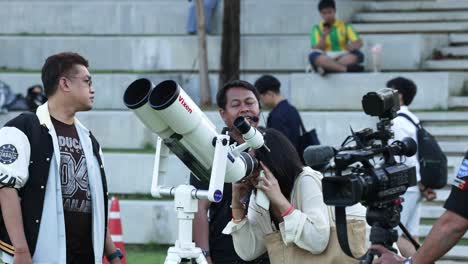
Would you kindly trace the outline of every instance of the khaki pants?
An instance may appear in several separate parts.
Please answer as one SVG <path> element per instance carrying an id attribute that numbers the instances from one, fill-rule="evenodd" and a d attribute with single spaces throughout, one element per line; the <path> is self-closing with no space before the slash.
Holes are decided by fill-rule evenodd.
<path id="1" fill-rule="evenodd" d="M 308 264 L 312 263 L 329 264 L 351 264 L 359 263 L 359 261 L 348 256 L 342 251 L 338 241 L 336 227 L 332 226 L 330 229 L 330 237 L 326 250 L 320 254 L 313 254 L 305 250 L 298 247 L 293 243 L 286 245 L 283 241 L 279 231 L 269 234 L 264 237 L 271 264 Z M 352 252 L 355 257 L 361 257 L 366 251 L 365 245 L 366 243 L 366 224 L 364 220 L 347 220 L 348 241 Z"/>

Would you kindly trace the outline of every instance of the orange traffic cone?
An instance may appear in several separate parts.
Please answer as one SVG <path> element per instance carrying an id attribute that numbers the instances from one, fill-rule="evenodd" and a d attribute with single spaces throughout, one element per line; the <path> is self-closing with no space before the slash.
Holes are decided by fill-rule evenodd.
<path id="1" fill-rule="evenodd" d="M 123 240 L 122 231 L 122 227 L 120 213 L 120 209 L 119 202 L 118 198 L 114 196 L 111 200 L 111 206 L 109 215 L 109 219 L 108 228 L 113 241 L 116 248 L 119 248 L 124 256 L 124 258 L 120 260 L 122 264 L 126 264 L 126 255 Z M 103 264 L 109 264 L 106 257 L 104 257 L 103 262 Z"/>

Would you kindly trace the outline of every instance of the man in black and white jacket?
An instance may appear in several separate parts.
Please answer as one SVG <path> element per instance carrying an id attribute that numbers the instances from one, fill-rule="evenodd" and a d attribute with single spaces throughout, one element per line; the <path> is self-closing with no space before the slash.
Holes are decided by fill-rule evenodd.
<path id="1" fill-rule="evenodd" d="M 88 70 L 88 61 L 76 53 L 64 52 L 48 57 L 42 69 L 42 79 L 48 102 L 40 106 L 35 113 L 25 113 L 9 121 L 0 131 L 0 202 L 1 210 L 0 233 L 0 247 L 2 260 L 7 263 L 102 263 L 103 254 L 107 256 L 111 263 L 120 263 L 121 253 L 115 247 L 107 230 L 107 188 L 100 146 L 89 130 L 74 117 L 77 112 L 91 110 L 94 99 L 94 91 L 90 74 Z"/>

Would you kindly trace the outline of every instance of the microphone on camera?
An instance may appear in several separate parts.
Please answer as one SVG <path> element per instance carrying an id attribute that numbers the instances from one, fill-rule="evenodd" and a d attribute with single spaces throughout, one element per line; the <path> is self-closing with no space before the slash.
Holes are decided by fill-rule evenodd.
<path id="1" fill-rule="evenodd" d="M 332 158 L 333 158 L 336 152 L 336 150 L 332 147 L 324 145 L 314 145 L 307 147 L 304 151 L 303 157 L 306 164 L 316 170 L 321 171 L 325 170 L 328 166 L 327 166 Z"/>

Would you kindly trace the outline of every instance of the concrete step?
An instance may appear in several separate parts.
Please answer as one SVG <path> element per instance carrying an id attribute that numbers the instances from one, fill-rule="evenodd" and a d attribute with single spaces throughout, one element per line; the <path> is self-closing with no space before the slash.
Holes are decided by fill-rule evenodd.
<path id="1" fill-rule="evenodd" d="M 467 118 L 466 112 L 460 111 L 441 111 L 437 112 L 418 112 L 417 114 L 421 121 L 422 120 L 424 125 L 433 125 L 456 124 L 462 124 L 460 123 L 468 124 L 468 123 L 465 122 L 468 121 L 468 116 Z"/>
<path id="2" fill-rule="evenodd" d="M 451 34 L 449 35 L 450 43 L 457 44 L 464 43 L 468 43 L 468 34 Z"/>
<path id="3" fill-rule="evenodd" d="M 439 50 L 445 55 L 460 56 L 464 56 L 462 57 L 468 56 L 468 46 L 458 46 L 456 47 L 445 47 Z"/>
<path id="4" fill-rule="evenodd" d="M 162 73 L 158 74 L 128 73 L 118 73 L 110 74 L 94 73 L 91 68 L 91 73 L 93 76 L 93 85 L 95 89 L 95 99 L 93 109 L 98 110 L 127 110 L 123 103 L 122 97 L 124 92 L 130 83 L 139 78 L 149 78 L 155 85 L 165 80 L 171 79 L 179 83 L 191 98 L 196 102 L 200 102 L 200 86 L 199 75 L 196 73 Z M 8 84 L 11 88 L 13 93 L 20 93 L 25 95 L 26 89 L 32 85 L 41 83 L 41 77 L 39 72 L 37 73 L 0 73 L 0 80 Z M 290 74 L 274 74 L 281 81 L 281 93 L 289 99 L 290 89 Z M 216 94 L 218 85 L 219 77 L 218 73 L 214 73 L 209 75 L 212 103 L 216 106 Z M 254 74 L 241 74 L 240 78 L 253 83 L 263 74 L 272 74 L 268 72 L 261 73 L 259 72 Z"/>
<path id="5" fill-rule="evenodd" d="M 454 247 L 441 258 L 444 259 L 453 259 L 462 261 L 465 263 L 467 263 L 468 259 L 468 246 L 460 245 Z"/>
<path id="6" fill-rule="evenodd" d="M 353 18 L 353 21 L 359 23 L 366 23 L 389 22 L 431 22 L 435 21 L 440 22 L 447 21 L 447 22 L 468 20 L 467 13 L 463 11 L 446 11 L 444 12 L 382 12 L 360 13 L 356 14 Z"/>
<path id="7" fill-rule="evenodd" d="M 458 11 L 461 9 L 468 9 L 468 2 L 465 0 L 447 0 L 443 1 L 439 0 L 434 1 L 369 1 L 366 5 L 366 10 L 371 11 L 432 11 L 451 10 Z"/>
<path id="8" fill-rule="evenodd" d="M 143 125 L 131 111 L 92 111 L 91 112 L 79 113 L 78 117 L 84 125 L 89 128 L 100 142 L 101 146 L 105 149 L 140 149 L 149 144 L 153 144 L 154 140 L 151 132 L 146 128 Z M 321 143 L 327 145 L 338 146 L 350 134 L 349 130 L 350 126 L 356 131 L 365 128 L 371 128 L 375 130 L 377 119 L 366 115 L 360 111 L 339 111 L 323 112 L 318 111 L 314 112 L 300 112 L 306 129 L 316 128 Z M 442 148 L 455 156 L 463 157 L 468 145 L 460 142 L 440 141 Z M 218 113 L 214 111 L 208 111 L 204 113 L 220 131 L 224 125 Z M 9 113 L 0 115 L 0 124 L 4 124 L 8 120 L 16 116 L 19 113 Z M 268 112 L 263 112 L 260 117 L 261 124 L 264 125 Z"/>
<path id="9" fill-rule="evenodd" d="M 370 73 L 348 74 L 330 74 L 323 77 L 316 74 L 292 74 L 290 86 L 295 88 L 291 90 L 291 98 L 293 103 L 298 109 L 307 110 L 362 110 L 361 99 L 364 94 L 371 91 L 386 87 L 387 81 L 398 76 L 403 76 L 412 79 L 420 89 L 418 95 L 412 104 L 412 109 L 448 109 L 448 99 L 451 94 L 461 94 L 465 79 L 468 75 L 461 73 L 448 73 L 444 72 L 432 73 L 402 73 Z M 338 99 L 337 94 L 340 94 L 339 98 L 346 98 L 346 100 Z"/>
<path id="10" fill-rule="evenodd" d="M 362 96 L 373 87 L 376 89 L 383 88 L 388 80 L 401 75 L 414 80 L 420 89 L 417 97 L 412 105 L 413 109 L 419 109 L 430 110 L 435 108 L 444 109 L 448 108 L 448 96 L 454 94 L 462 94 L 464 80 L 468 78 L 468 74 L 456 72 L 455 73 L 445 72 L 430 73 L 406 72 L 396 72 L 392 73 L 330 74 L 324 77 L 320 77 L 314 73 L 291 75 L 292 74 L 274 74 L 282 83 L 281 90 L 283 95 L 288 99 L 294 102 L 299 109 L 326 110 L 351 109 L 356 110 L 362 109 L 359 102 Z M 95 100 L 93 108 L 97 110 L 127 110 L 123 104 L 122 97 L 125 90 L 131 82 L 139 78 L 148 78 L 155 84 L 168 79 L 172 79 L 179 83 L 195 102 L 200 102 L 199 78 L 197 74 L 186 73 L 148 74 L 139 73 L 127 74 L 123 73 L 107 74 L 94 73 L 91 69 L 95 91 Z M 40 73 L 0 73 L 0 79 L 9 85 L 14 93 L 25 93 L 26 88 L 36 83 L 41 83 Z M 212 101 L 215 103 L 216 93 L 218 85 L 218 74 L 209 74 Z M 240 78 L 253 83 L 262 73 L 242 74 Z M 336 97 L 334 92 L 338 91 L 350 94 L 349 100 L 344 101 Z M 263 73 L 271 73 L 267 71 Z"/>
<path id="11" fill-rule="evenodd" d="M 450 188 L 447 187 L 446 189 L 436 190 L 437 196 L 437 198 L 433 201 L 442 203 L 446 201 L 449 196 L 450 192 Z"/>
<path id="12" fill-rule="evenodd" d="M 398 33 L 416 33 L 414 32 L 423 33 L 436 33 L 459 32 L 468 32 L 468 22 L 417 22 L 415 23 L 371 23 L 367 24 L 363 23 L 354 23 L 353 25 L 359 33 L 391 33 L 389 32 Z"/>
<path id="13" fill-rule="evenodd" d="M 460 142 L 452 142 L 440 141 L 438 142 L 443 151 L 447 154 L 453 155 L 457 155 L 464 156 L 464 155 L 468 149 L 468 145 L 466 144 L 460 144 Z"/>
<path id="14" fill-rule="evenodd" d="M 110 193 L 125 194 L 150 194 L 150 190 L 153 179 L 153 175 L 154 153 L 143 154 L 131 153 L 120 153 L 104 152 L 106 174 Z M 159 172 L 159 184 L 166 186 L 177 186 L 181 184 L 188 184 L 190 170 L 174 155 L 170 154 L 167 158 L 161 161 L 161 166 Z M 454 178 L 463 159 L 463 154 L 456 156 L 448 156 L 449 176 L 448 182 L 450 183 Z M 449 185 L 443 189 L 435 191 L 438 193 L 435 202 L 442 204 L 448 198 L 451 188 Z M 430 203 L 426 206 L 432 206 L 434 203 Z"/>
<path id="15" fill-rule="evenodd" d="M 421 218 L 426 219 L 437 219 L 445 212 L 445 208 L 443 208 L 443 204 L 423 204 L 421 212 Z"/>
<path id="16" fill-rule="evenodd" d="M 74 35 L 78 34 L 97 35 L 150 35 L 187 34 L 186 26 L 189 7 L 191 5 L 189 1 L 125 1 L 87 1 L 83 3 L 79 1 L 15 1 L 3 2 L 0 14 L 0 34 L 57 34 Z M 222 22 L 222 8 L 217 8 L 213 17 L 213 33 L 220 33 Z M 52 11 L 56 14 L 53 18 L 47 15 Z M 81 16 L 88 13 L 86 17 Z"/>
<path id="17" fill-rule="evenodd" d="M 464 125 L 444 126 L 436 126 L 424 125 L 424 128 L 429 131 L 432 135 L 437 136 L 444 136 L 442 135 L 449 136 L 457 136 L 468 135 L 468 125 Z"/>
<path id="18" fill-rule="evenodd" d="M 188 10 L 190 5 L 190 1 L 86 1 L 84 4 L 76 0 L 70 1 L 11 1 L 2 3 L 3 9 L 0 13 L 0 33 L 7 34 L 95 34 L 104 35 L 115 34 L 136 35 L 140 34 L 161 35 L 187 35 L 186 29 Z M 241 1 L 241 22 L 240 29 L 242 34 L 308 34 L 312 26 L 320 21 L 320 17 L 317 8 L 318 1 L 280 1 L 259 0 L 255 1 Z M 353 13 L 363 8 L 364 3 L 359 1 L 342 0 L 337 3 L 341 20 L 348 21 Z M 218 35 L 222 32 L 222 23 L 223 1 L 220 1 L 215 11 L 212 23 L 212 33 Z M 51 10 L 57 15 L 52 18 L 47 17 Z M 269 14 L 259 20 L 259 14 Z M 90 14 L 84 17 L 79 14 Z"/>
<path id="19" fill-rule="evenodd" d="M 132 153 L 113 153 L 105 152 L 104 155 L 107 180 L 110 193 L 127 194 L 150 194 L 151 189 L 151 185 L 153 181 L 153 170 L 155 153 L 142 154 Z M 159 185 L 168 186 L 177 186 L 183 184 L 189 184 L 190 171 L 176 156 L 171 154 L 164 160 L 161 159 L 158 181 Z"/>
<path id="20" fill-rule="evenodd" d="M 419 229 L 419 236 L 422 237 L 426 237 L 428 235 L 432 228 L 432 226 L 428 225 L 421 225 Z M 463 235 L 463 239 L 468 239 L 468 232 Z M 468 254 L 465 255 L 468 257 Z"/>
<path id="21" fill-rule="evenodd" d="M 429 60 L 427 61 L 423 64 L 423 68 L 429 70 L 440 70 L 444 71 L 449 70 L 467 70 L 468 68 L 468 59 L 447 59 L 443 60 Z"/>
<path id="22" fill-rule="evenodd" d="M 467 108 L 468 106 L 468 97 L 466 96 L 451 96 L 449 99 L 449 108 Z"/>
<path id="23" fill-rule="evenodd" d="M 98 140 L 102 148 L 105 149 L 132 150 L 145 148 L 148 144 L 153 145 L 154 141 L 153 133 L 143 125 L 133 112 L 129 111 L 90 111 L 88 112 L 81 112 L 77 114 L 77 118 L 89 129 Z M 224 125 L 222 120 L 217 112 L 207 112 L 206 115 L 213 123 L 217 128 L 220 132 Z M 19 112 L 8 112 L 10 113 L 0 115 L 0 128 L 9 120 L 19 115 Z M 266 117 L 260 121 L 266 120 Z"/>
<path id="24" fill-rule="evenodd" d="M 146 201 L 136 200 L 120 200 L 120 213 L 122 225 L 124 242 L 130 244 L 145 244 L 149 243 L 166 244 L 173 244 L 177 238 L 178 228 L 176 214 L 173 201 L 164 201 L 150 200 Z"/>
<path id="25" fill-rule="evenodd" d="M 59 51 L 70 50 L 78 52 L 90 59 L 90 70 L 119 71 L 157 71 L 161 72 L 180 71 L 193 71 L 197 69 L 197 36 L 189 36 L 140 37 L 132 36 L 125 37 L 61 36 L 49 37 L 39 36 L 0 36 L 0 55 L 1 59 L 0 68 L 40 70 L 46 57 Z M 240 62 L 240 68 L 244 71 L 272 71 L 303 72 L 308 64 L 308 55 L 310 51 L 308 36 L 286 36 L 246 36 L 241 38 L 242 48 Z M 363 36 L 365 45 L 362 49 L 367 59 L 365 65 L 368 69 L 372 68 L 371 61 L 370 47 L 376 44 L 380 44 L 384 47 L 381 56 L 381 70 L 417 70 L 426 58 L 432 54 L 433 49 L 443 46 L 448 46 L 448 35 L 425 35 L 421 34 L 407 35 L 388 35 L 369 35 Z M 220 45 L 221 41 L 220 37 L 210 36 L 207 39 L 209 69 L 213 71 L 219 70 Z M 406 49 L 401 49 L 403 44 Z"/>

